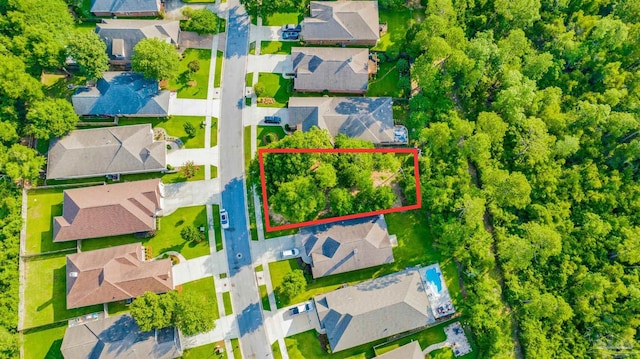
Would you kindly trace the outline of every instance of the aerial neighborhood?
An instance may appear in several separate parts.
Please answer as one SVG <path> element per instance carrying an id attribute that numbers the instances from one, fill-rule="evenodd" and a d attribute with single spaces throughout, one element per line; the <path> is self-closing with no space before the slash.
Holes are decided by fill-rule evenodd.
<path id="1" fill-rule="evenodd" d="M 341 0 L 333 1 L 195 0 L 10 1 L 0 11 L 4 19 L 0 87 L 0 219 L 4 252 L 0 268 L 0 337 L 5 337 L 0 358 L 118 359 L 123 358 L 374 358 L 378 359 L 477 358 L 629 357 L 638 346 L 640 272 L 637 263 L 640 117 L 637 100 L 640 12 L 632 0 L 604 0 L 596 4 L 551 4 L 522 0 L 459 4 L 454 0 Z"/>

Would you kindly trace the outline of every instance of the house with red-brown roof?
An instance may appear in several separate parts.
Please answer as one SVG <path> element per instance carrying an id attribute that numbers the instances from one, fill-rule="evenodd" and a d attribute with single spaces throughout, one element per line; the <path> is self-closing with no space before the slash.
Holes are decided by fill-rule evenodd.
<path id="1" fill-rule="evenodd" d="M 104 237 L 152 231 L 156 229 L 156 215 L 162 208 L 162 184 L 159 178 L 142 181 L 127 182 L 116 184 L 64 190 L 63 214 L 54 218 L 53 229 L 53 237 L 55 243 L 80 239 Z"/>
<path id="2" fill-rule="evenodd" d="M 68 309 L 112 302 L 141 296 L 146 292 L 163 293 L 173 290 L 173 279 L 170 259 L 145 261 L 145 254 L 141 243 L 135 243 L 74 254 L 66 256 L 66 283 L 67 305 Z"/>

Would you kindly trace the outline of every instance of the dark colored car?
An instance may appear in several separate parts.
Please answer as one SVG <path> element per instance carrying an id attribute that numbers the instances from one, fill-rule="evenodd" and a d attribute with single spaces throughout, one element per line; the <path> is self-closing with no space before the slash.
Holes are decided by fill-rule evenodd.
<path id="1" fill-rule="evenodd" d="M 265 123 L 276 124 L 280 124 L 281 122 L 281 118 L 278 116 L 265 116 L 264 121 Z"/>
<path id="2" fill-rule="evenodd" d="M 301 25 L 291 24 L 286 24 L 288 25 L 284 25 L 282 29 L 283 32 L 300 32 L 301 30 Z"/>
<path id="3" fill-rule="evenodd" d="M 299 37 L 299 33 L 297 32 L 283 32 L 282 37 L 285 40 L 297 40 Z"/>

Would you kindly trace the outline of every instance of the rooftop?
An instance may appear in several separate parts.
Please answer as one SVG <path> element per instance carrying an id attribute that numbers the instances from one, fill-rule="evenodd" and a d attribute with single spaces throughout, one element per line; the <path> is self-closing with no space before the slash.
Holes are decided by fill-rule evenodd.
<path id="1" fill-rule="evenodd" d="M 302 23 L 302 30 L 301 34 L 303 39 L 308 41 L 321 40 L 331 41 L 368 40 L 374 42 L 379 39 L 379 26 L 378 1 L 311 1 L 310 6 L 311 16 L 304 19 Z"/>
<path id="2" fill-rule="evenodd" d="M 328 48 L 294 47 L 291 51 L 291 57 L 295 74 L 294 88 L 299 91 L 321 92 L 325 90 L 336 92 L 363 93 L 367 90 L 369 77 L 369 53 L 367 48 Z"/>

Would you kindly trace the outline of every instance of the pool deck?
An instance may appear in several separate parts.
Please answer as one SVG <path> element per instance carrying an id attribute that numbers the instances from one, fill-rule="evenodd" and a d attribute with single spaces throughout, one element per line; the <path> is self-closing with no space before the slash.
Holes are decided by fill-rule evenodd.
<path id="1" fill-rule="evenodd" d="M 443 277 L 441 269 L 438 263 L 423 267 L 418 269 L 423 283 L 425 286 L 425 291 L 430 301 L 433 314 L 436 319 L 453 314 L 455 311 L 449 292 Z M 434 269 L 436 269 L 440 283 L 441 290 L 438 292 L 437 283 L 431 282 L 427 275 L 427 272 Z"/>

